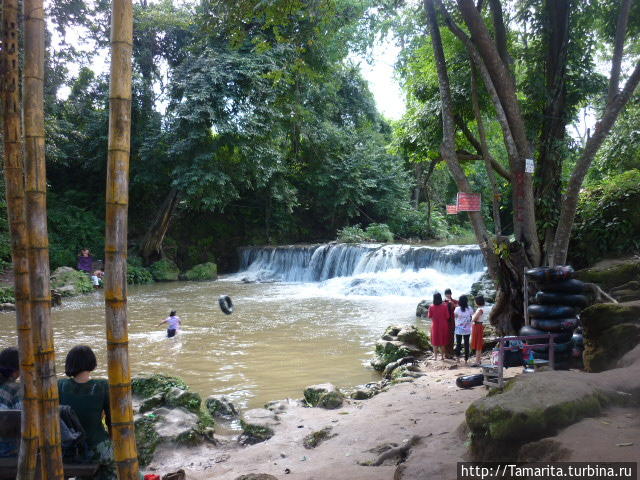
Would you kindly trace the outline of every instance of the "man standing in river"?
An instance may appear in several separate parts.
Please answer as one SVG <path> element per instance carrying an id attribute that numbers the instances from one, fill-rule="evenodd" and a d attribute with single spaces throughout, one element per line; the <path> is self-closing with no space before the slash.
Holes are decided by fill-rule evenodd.
<path id="1" fill-rule="evenodd" d="M 454 348 L 454 335 L 455 325 L 454 310 L 458 305 L 458 301 L 452 298 L 452 290 L 448 288 L 444 291 L 445 295 L 445 302 L 449 308 L 450 316 L 448 323 L 449 327 L 449 342 L 445 348 L 445 352 L 446 358 L 453 358 Z"/>

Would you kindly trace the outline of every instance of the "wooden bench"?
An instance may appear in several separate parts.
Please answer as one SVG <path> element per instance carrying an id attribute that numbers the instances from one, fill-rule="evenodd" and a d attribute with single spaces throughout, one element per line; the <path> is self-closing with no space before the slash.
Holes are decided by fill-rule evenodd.
<path id="1" fill-rule="evenodd" d="M 21 432 L 21 411 L 17 410 L 0 410 L 0 440 L 9 440 L 14 439 L 18 445 L 20 444 Z M 98 467 L 98 464 L 63 464 L 65 478 L 76 477 L 90 477 L 94 475 Z M 0 479 L 15 479 L 17 474 L 17 466 L 18 458 L 17 457 L 10 457 L 0 458 Z M 40 479 L 39 467 L 40 463 L 38 458 L 36 479 Z"/>

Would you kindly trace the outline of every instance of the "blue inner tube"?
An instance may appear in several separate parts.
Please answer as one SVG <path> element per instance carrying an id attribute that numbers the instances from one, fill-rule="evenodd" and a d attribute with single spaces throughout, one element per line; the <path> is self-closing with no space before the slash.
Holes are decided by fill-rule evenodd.
<path id="1" fill-rule="evenodd" d="M 578 319 L 574 317 L 558 319 L 551 319 L 531 318 L 531 326 L 537 329 L 553 333 L 566 332 L 571 332 L 571 334 L 578 324 Z"/>
<path id="2" fill-rule="evenodd" d="M 221 295 L 219 298 L 218 302 L 221 309 L 225 314 L 229 315 L 233 313 L 233 309 L 234 309 L 233 303 L 231 299 L 228 295 Z"/>

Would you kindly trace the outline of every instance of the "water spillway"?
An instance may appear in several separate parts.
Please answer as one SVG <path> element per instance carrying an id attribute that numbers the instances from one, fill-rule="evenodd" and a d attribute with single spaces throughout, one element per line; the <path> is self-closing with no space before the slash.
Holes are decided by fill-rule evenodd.
<path id="1" fill-rule="evenodd" d="M 442 284 L 466 290 L 481 274 L 486 267 L 480 248 L 475 245 L 436 247 L 393 244 L 363 244 L 357 245 L 332 243 L 326 244 L 301 246 L 245 247 L 240 250 L 241 266 L 237 278 L 247 282 L 281 282 L 320 283 L 326 291 L 348 295 L 368 295 L 377 296 L 386 295 L 417 296 L 424 295 L 425 290 L 438 290 Z"/>

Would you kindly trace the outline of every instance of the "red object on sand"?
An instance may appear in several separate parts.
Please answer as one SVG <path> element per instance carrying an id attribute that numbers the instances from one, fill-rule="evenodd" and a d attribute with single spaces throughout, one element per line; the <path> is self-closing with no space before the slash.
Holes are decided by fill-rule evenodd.
<path id="1" fill-rule="evenodd" d="M 481 195 L 477 193 L 472 193 L 458 192 L 457 197 L 457 212 L 470 211 L 480 211 L 481 207 Z"/>
<path id="2" fill-rule="evenodd" d="M 153 474 L 145 474 L 144 476 L 144 480 L 161 480 L 161 478 L 159 475 Z"/>

